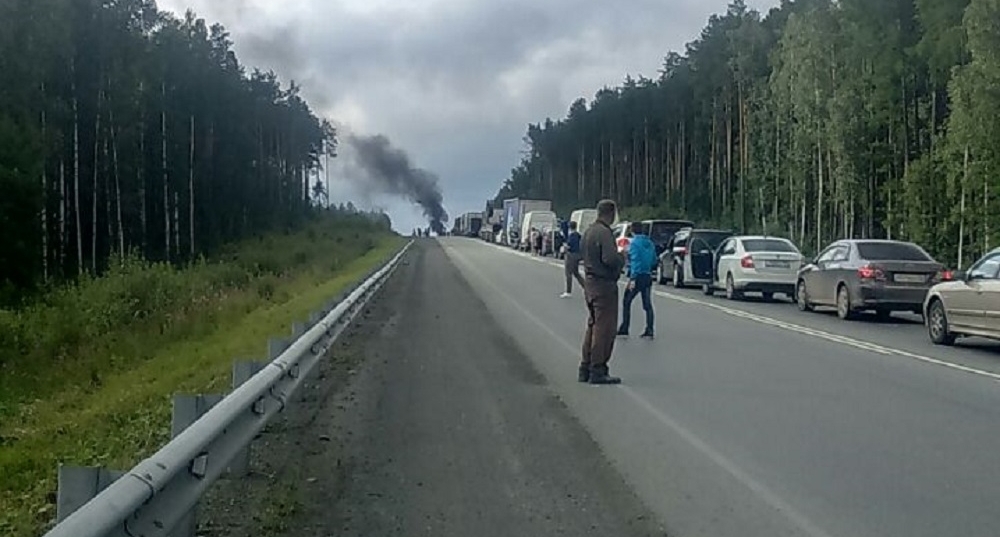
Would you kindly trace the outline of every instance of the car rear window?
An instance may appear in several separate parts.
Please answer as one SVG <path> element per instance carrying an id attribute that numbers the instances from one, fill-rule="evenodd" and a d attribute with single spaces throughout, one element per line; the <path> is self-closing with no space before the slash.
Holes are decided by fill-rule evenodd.
<path id="1" fill-rule="evenodd" d="M 877 242 L 861 242 L 856 244 L 860 258 L 872 261 L 932 261 L 932 259 L 921 249 L 915 245 L 907 243 Z"/>
<path id="2" fill-rule="evenodd" d="M 769 252 L 796 253 L 797 251 L 791 244 L 785 241 L 773 239 L 750 239 L 742 241 L 746 252 Z"/>
<path id="3" fill-rule="evenodd" d="M 711 250 L 717 249 L 722 242 L 732 236 L 731 234 L 724 232 L 697 232 L 692 234 L 692 241 L 696 238 L 706 242 Z"/>
<path id="4" fill-rule="evenodd" d="M 658 243 L 664 243 L 668 241 L 681 229 L 690 224 L 663 222 L 653 222 L 649 231 L 650 239 Z"/>

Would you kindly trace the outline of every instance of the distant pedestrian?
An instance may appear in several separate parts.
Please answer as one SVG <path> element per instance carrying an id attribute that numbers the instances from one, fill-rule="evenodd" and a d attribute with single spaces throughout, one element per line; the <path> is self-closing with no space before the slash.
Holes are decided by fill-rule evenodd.
<path id="1" fill-rule="evenodd" d="M 541 230 L 534 230 L 534 251 L 535 255 L 541 255 L 543 247 L 544 241 L 543 234 Z"/>
<path id="2" fill-rule="evenodd" d="M 646 319 L 646 328 L 640 337 L 652 339 L 654 335 L 654 312 L 651 298 L 653 281 L 652 276 L 652 270 L 657 261 L 655 245 L 645 233 L 642 222 L 633 222 L 632 227 L 633 237 L 629 246 L 629 255 L 628 272 L 629 282 L 623 298 L 622 323 L 618 330 L 618 336 L 629 336 L 631 309 L 633 301 L 637 295 L 641 297 Z"/>
<path id="3" fill-rule="evenodd" d="M 597 206 L 598 220 L 587 229 L 582 240 L 582 255 L 585 268 L 585 296 L 589 315 L 582 350 L 582 359 L 579 369 L 578 381 L 594 384 L 619 384 L 622 379 L 610 376 L 608 364 L 614 348 L 618 316 L 618 281 L 625 261 L 617 249 L 611 226 L 614 222 L 617 211 L 615 201 L 603 200 Z"/>
<path id="4" fill-rule="evenodd" d="M 581 289 L 585 289 L 585 283 L 579 272 L 579 266 L 582 259 L 581 254 L 581 246 L 582 236 L 577 230 L 577 222 L 569 222 L 568 229 L 568 235 L 564 246 L 565 248 L 564 270 L 565 276 L 565 291 L 560 298 L 568 298 L 572 296 L 573 279 L 577 281 Z"/>

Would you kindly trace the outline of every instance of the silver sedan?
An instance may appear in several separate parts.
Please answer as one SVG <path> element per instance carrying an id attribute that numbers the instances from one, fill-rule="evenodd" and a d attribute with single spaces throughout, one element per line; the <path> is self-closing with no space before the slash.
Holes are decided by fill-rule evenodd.
<path id="1" fill-rule="evenodd" d="M 1000 339 L 1000 247 L 987 254 L 974 265 L 968 272 L 955 274 L 953 281 L 938 284 L 930 289 L 924 307 L 926 323 L 930 339 L 936 344 L 952 345 L 959 336 L 975 336 Z"/>

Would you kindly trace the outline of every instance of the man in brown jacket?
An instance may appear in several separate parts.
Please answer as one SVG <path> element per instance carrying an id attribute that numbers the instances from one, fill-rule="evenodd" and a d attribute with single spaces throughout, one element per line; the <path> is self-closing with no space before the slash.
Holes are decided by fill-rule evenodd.
<path id="1" fill-rule="evenodd" d="M 618 282 L 624 263 L 624 258 L 619 252 L 610 226 L 614 223 L 617 211 L 615 201 L 603 200 L 597 206 L 598 217 L 596 222 L 587 229 L 582 240 L 582 254 L 585 270 L 585 298 L 589 313 L 586 333 L 582 348 L 582 359 L 579 369 L 579 381 L 594 384 L 619 384 L 622 380 L 609 375 L 608 363 L 611 357 L 616 336 L 618 319 Z"/>

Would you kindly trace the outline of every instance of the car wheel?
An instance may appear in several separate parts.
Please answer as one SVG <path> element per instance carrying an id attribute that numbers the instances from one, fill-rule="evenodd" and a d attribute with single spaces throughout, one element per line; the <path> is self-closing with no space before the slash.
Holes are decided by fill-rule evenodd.
<path id="1" fill-rule="evenodd" d="M 949 332 L 949 328 L 945 308 L 940 300 L 935 299 L 929 306 L 926 320 L 929 336 L 932 342 L 936 344 L 949 346 L 954 344 L 956 338 L 955 334 Z"/>
<path id="2" fill-rule="evenodd" d="M 742 299 L 742 293 L 735 288 L 735 284 L 731 273 L 727 274 L 726 281 L 726 298 L 729 300 L 738 300 Z"/>
<path id="3" fill-rule="evenodd" d="M 762 292 L 762 297 L 765 302 L 769 302 L 773 301 L 774 297 L 774 294 L 770 292 Z"/>
<path id="4" fill-rule="evenodd" d="M 707 284 L 703 284 L 702 289 L 703 294 L 707 296 L 712 296 L 714 295 L 714 291 L 713 284 L 709 283 L 705 283 Z"/>
<path id="5" fill-rule="evenodd" d="M 807 312 L 812 311 L 813 307 L 809 300 L 808 294 L 805 281 L 801 280 L 797 283 L 795 297 L 796 303 L 800 311 Z"/>
<path id="6" fill-rule="evenodd" d="M 843 320 L 851 320 L 854 316 L 854 311 L 850 301 L 849 291 L 846 285 L 841 284 L 838 288 L 837 293 L 837 313 L 839 318 Z"/>

